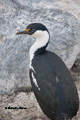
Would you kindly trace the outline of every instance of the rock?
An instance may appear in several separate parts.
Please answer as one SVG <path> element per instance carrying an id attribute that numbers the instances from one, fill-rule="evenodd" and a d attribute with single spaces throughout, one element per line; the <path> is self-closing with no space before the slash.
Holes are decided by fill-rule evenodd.
<path id="1" fill-rule="evenodd" d="M 73 71 L 80 73 L 80 59 L 77 59 L 74 64 L 72 68 Z"/>
<path id="2" fill-rule="evenodd" d="M 44 118 L 45 116 L 42 112 L 34 96 L 33 92 L 29 93 L 28 94 L 23 92 L 20 92 L 16 94 L 15 93 L 10 96 L 6 95 L 0 95 L 0 104 L 1 102 L 0 107 L 0 120 L 43 120 L 40 118 Z M 78 117 L 80 120 L 80 110 L 77 115 L 73 120 L 78 120 Z M 25 108 L 27 109 L 9 109 L 12 108 L 22 108 L 20 107 Z"/>
<path id="3" fill-rule="evenodd" d="M 2 44 L 3 34 L 0 34 L 0 44 Z"/>
<path id="4" fill-rule="evenodd" d="M 33 44 L 34 40 L 28 36 L 27 35 L 23 35 L 17 36 L 15 35 L 17 31 L 20 31 L 25 29 L 27 25 L 33 22 L 40 22 L 47 26 L 48 30 L 49 29 L 51 37 L 51 40 L 49 45 L 47 49 L 53 51 L 59 55 L 64 61 L 69 69 L 71 68 L 76 58 L 76 57 L 80 50 L 80 45 L 79 43 L 80 35 L 79 36 L 80 31 L 79 22 L 77 18 L 73 15 L 66 11 L 60 9 L 59 5 L 54 2 L 52 1 L 54 0 L 40 0 L 42 1 L 36 0 L 32 0 L 32 2 L 29 0 L 26 1 L 26 0 L 0 0 L 0 34 L 4 35 L 3 36 L 2 44 L 0 44 L 0 94 L 4 94 L 5 93 L 10 94 L 17 91 L 26 91 L 29 86 L 29 88 L 31 87 L 29 79 L 29 50 L 31 45 Z"/>
<path id="5" fill-rule="evenodd" d="M 64 0 L 66 1 L 62 0 L 54 0 L 56 4 L 61 8 L 59 9 L 65 10 L 72 14 L 78 19 L 80 20 L 80 0 Z"/>
<path id="6" fill-rule="evenodd" d="M 74 15 L 80 21 L 80 0 L 65 0 L 65 1 L 64 0 L 54 0 L 56 5 L 56 3 L 59 8 L 63 10 L 66 10 L 68 12 Z M 76 59 L 78 59 L 79 58 L 80 59 L 80 53 L 78 55 Z M 80 52 L 80 51 L 79 52 Z M 80 66 L 80 65 L 79 65 Z M 79 67 L 80 68 L 80 67 Z"/>
<path id="7" fill-rule="evenodd" d="M 16 94 L 15 93 L 10 96 L 6 95 L 2 96 L 1 94 L 0 98 L 0 102 L 3 104 L 0 104 L 0 120 L 7 120 L 5 119 L 10 120 L 16 120 L 14 119 L 19 120 L 23 120 L 21 119 L 26 120 L 32 120 L 30 119 L 35 120 L 40 120 L 39 118 L 40 116 L 44 116 L 35 98 L 33 93 L 32 92 L 27 94 L 28 93 L 20 92 Z M 21 109 L 22 108 L 24 109 Z"/>

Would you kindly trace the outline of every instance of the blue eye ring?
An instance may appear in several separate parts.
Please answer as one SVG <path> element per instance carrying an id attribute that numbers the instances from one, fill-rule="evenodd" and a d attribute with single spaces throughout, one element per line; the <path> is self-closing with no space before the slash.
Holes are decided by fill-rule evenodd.
<path id="1" fill-rule="evenodd" d="M 35 32 L 35 31 L 34 27 L 31 31 L 31 32 Z"/>

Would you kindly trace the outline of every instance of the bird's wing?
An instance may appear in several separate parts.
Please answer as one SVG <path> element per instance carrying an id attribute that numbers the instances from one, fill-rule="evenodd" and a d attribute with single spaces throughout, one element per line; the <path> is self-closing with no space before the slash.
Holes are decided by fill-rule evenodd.
<path id="1" fill-rule="evenodd" d="M 52 106 L 53 109 L 54 107 L 54 112 L 57 108 L 58 102 L 58 92 L 61 87 L 62 95 L 63 96 L 64 96 L 67 103 L 71 108 L 74 115 L 76 115 L 76 113 L 79 107 L 79 100 L 76 87 L 72 78 L 69 71 L 61 59 L 56 55 L 50 52 L 45 53 L 47 54 L 40 55 L 35 57 L 33 61 L 33 64 L 32 64 L 34 68 L 35 72 L 34 73 L 35 76 L 39 86 L 43 94 L 41 94 L 45 100 L 45 101 L 49 101 Z M 62 101 L 64 101 L 63 99 Z"/>
<path id="2" fill-rule="evenodd" d="M 43 74 L 43 71 L 39 72 L 38 74 L 38 70 L 36 73 L 32 70 L 30 70 L 30 76 L 32 83 L 33 89 L 37 99 L 40 105 L 40 107 L 41 105 L 43 110 L 45 107 L 46 111 L 47 109 L 46 108 L 49 108 L 50 111 L 55 112 L 56 112 L 57 104 L 57 95 L 55 94 L 57 94 L 55 86 L 56 83 L 55 82 L 51 82 L 51 80 L 49 80 L 48 76 L 46 76 L 49 74 L 47 73 L 47 75 L 44 75 L 45 76 L 41 75 L 42 74 Z M 38 85 L 37 87 L 33 81 L 33 79 L 31 75 L 33 73 L 35 78 L 37 82 L 37 86 Z M 44 106 L 44 107 L 43 109 L 43 104 Z M 45 71 L 47 72 L 49 72 L 47 71 Z M 39 74 L 40 73 L 40 75 Z"/>
<path id="3" fill-rule="evenodd" d="M 64 69 L 63 70 L 57 69 L 57 74 L 56 75 L 60 84 L 62 87 L 64 93 L 65 99 L 68 104 L 70 107 L 72 111 L 72 114 L 75 115 L 76 115 L 77 112 L 79 108 L 79 99 L 76 86 L 75 85 L 73 80 L 69 71 L 65 66 L 65 65 L 60 69 Z M 62 72 L 63 71 L 65 72 Z"/>

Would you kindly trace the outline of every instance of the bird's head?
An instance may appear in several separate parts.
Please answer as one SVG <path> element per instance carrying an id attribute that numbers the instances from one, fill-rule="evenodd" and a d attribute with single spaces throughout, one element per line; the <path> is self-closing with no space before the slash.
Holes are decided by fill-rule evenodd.
<path id="1" fill-rule="evenodd" d="M 31 23 L 33 24 L 29 24 L 25 30 L 21 32 L 17 32 L 16 35 L 23 34 L 27 34 L 32 36 L 36 38 L 43 36 L 45 33 L 45 32 L 49 34 L 48 30 L 43 24 L 39 23 Z"/>

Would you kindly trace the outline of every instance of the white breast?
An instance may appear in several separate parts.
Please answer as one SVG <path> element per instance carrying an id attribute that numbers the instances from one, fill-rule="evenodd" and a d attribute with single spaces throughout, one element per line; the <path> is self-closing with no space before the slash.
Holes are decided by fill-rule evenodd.
<path id="1" fill-rule="evenodd" d="M 40 48 L 43 47 L 48 43 L 49 39 L 49 33 L 47 31 L 43 31 L 39 30 L 35 32 L 32 36 L 36 38 L 36 41 L 35 42 L 30 49 L 29 53 L 30 57 L 30 68 L 34 70 L 33 66 L 32 65 L 32 61 L 34 57 L 34 53 Z"/>

